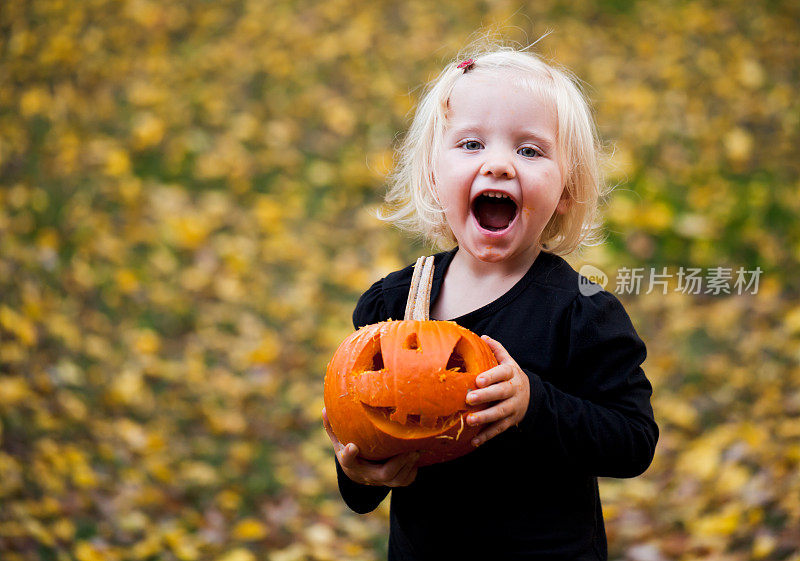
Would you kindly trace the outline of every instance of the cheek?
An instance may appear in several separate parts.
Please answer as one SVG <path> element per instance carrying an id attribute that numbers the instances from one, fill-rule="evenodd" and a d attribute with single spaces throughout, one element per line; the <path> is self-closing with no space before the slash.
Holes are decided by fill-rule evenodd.
<path id="1" fill-rule="evenodd" d="M 437 187 L 441 204 L 448 215 L 462 214 L 468 210 L 469 202 L 469 183 L 465 186 L 464 181 L 452 174 L 444 174 Z"/>
<path id="2" fill-rule="evenodd" d="M 561 169 L 554 163 L 546 167 L 543 171 L 543 177 L 545 182 L 549 185 L 563 185 Z"/>
<path id="3" fill-rule="evenodd" d="M 541 197 L 554 207 L 557 204 L 561 198 L 562 194 L 564 190 L 564 186 L 561 173 L 555 166 L 551 169 L 549 168 L 543 171 L 541 178 Z"/>

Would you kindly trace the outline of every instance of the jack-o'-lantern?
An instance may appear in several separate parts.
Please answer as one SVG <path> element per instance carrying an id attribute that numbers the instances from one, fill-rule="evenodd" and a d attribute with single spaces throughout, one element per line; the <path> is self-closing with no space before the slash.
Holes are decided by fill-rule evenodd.
<path id="1" fill-rule="evenodd" d="M 466 424 L 466 415 L 484 407 L 466 405 L 466 394 L 474 388 L 477 375 L 498 364 L 488 345 L 477 335 L 453 322 L 409 319 L 400 321 L 387 321 L 363 327 L 344 340 L 328 365 L 325 380 L 324 398 L 327 415 L 334 433 L 342 444 L 352 442 L 358 446 L 362 457 L 378 461 L 406 451 L 420 451 L 421 455 L 417 465 L 421 466 L 448 460 L 464 455 L 473 449 L 471 441 L 481 428 Z M 413 315 L 414 307 L 428 309 L 431 273 L 427 272 L 427 291 L 420 300 L 411 293 L 406 316 Z"/>

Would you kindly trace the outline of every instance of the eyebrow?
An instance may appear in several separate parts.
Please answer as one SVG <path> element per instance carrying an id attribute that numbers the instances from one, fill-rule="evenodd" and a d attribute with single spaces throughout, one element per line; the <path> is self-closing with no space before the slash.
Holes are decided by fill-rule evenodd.
<path id="1" fill-rule="evenodd" d="M 542 135 L 535 131 L 527 130 L 521 132 L 520 136 L 524 138 L 531 138 L 535 140 L 540 147 L 547 150 L 552 149 L 555 143 L 555 139 L 551 140 L 547 137 Z"/>

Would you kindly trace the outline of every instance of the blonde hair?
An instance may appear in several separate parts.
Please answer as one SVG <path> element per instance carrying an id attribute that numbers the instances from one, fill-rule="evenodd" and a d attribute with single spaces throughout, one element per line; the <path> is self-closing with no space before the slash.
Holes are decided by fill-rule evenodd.
<path id="1" fill-rule="evenodd" d="M 412 125 L 397 150 L 397 164 L 388 181 L 389 188 L 385 198 L 386 205 L 378 211 L 378 218 L 392 223 L 400 229 L 419 235 L 435 246 L 443 248 L 452 247 L 456 241 L 446 221 L 444 212 L 437 199 L 435 188 L 435 158 L 446 128 L 446 116 L 450 94 L 465 70 L 457 67 L 459 61 L 472 58 L 475 64 L 467 70 L 471 73 L 495 73 L 512 74 L 514 86 L 529 88 L 532 93 L 541 94 L 553 102 L 557 115 L 557 147 L 565 189 L 569 199 L 568 210 L 563 214 L 555 213 L 545 227 L 539 241 L 545 251 L 557 254 L 568 254 L 583 245 L 595 245 L 601 241 L 598 207 L 600 198 L 607 193 L 600 169 L 601 148 L 591 110 L 577 79 L 571 72 L 547 63 L 535 54 L 510 47 L 495 47 L 490 50 L 474 51 L 461 56 L 446 67 L 429 85 L 416 110 Z"/>

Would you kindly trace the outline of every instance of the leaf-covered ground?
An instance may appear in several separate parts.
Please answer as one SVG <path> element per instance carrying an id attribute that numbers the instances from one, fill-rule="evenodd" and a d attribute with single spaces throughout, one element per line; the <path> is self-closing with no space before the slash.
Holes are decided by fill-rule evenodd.
<path id="1" fill-rule="evenodd" d="M 610 157 L 607 170 L 617 189 L 605 208 L 608 243 L 569 259 L 576 267 L 589 262 L 612 276 L 622 267 L 763 269 L 757 292 L 686 295 L 672 277 L 667 291 L 620 295 L 648 346 L 647 373 L 656 388 L 653 401 L 662 434 L 653 466 L 639 479 L 601 481 L 611 558 L 629 560 L 800 560 L 800 226 L 800 100 L 800 11 L 796 2 L 450 1 L 443 2 L 226 0 L 211 2 L 132 0 L 33 0 L 4 2 L 0 10 L 0 558 L 4 560 L 210 560 L 214 561 L 379 559 L 386 554 L 387 509 L 365 517 L 349 513 L 337 494 L 330 445 L 320 423 L 323 370 L 337 343 L 349 332 L 353 302 L 373 281 L 427 251 L 372 218 L 368 210 L 379 202 L 396 135 L 405 129 L 420 88 L 484 26 L 498 26 L 503 36 L 527 44 L 552 29 L 536 50 L 571 69 L 586 82 Z"/>

